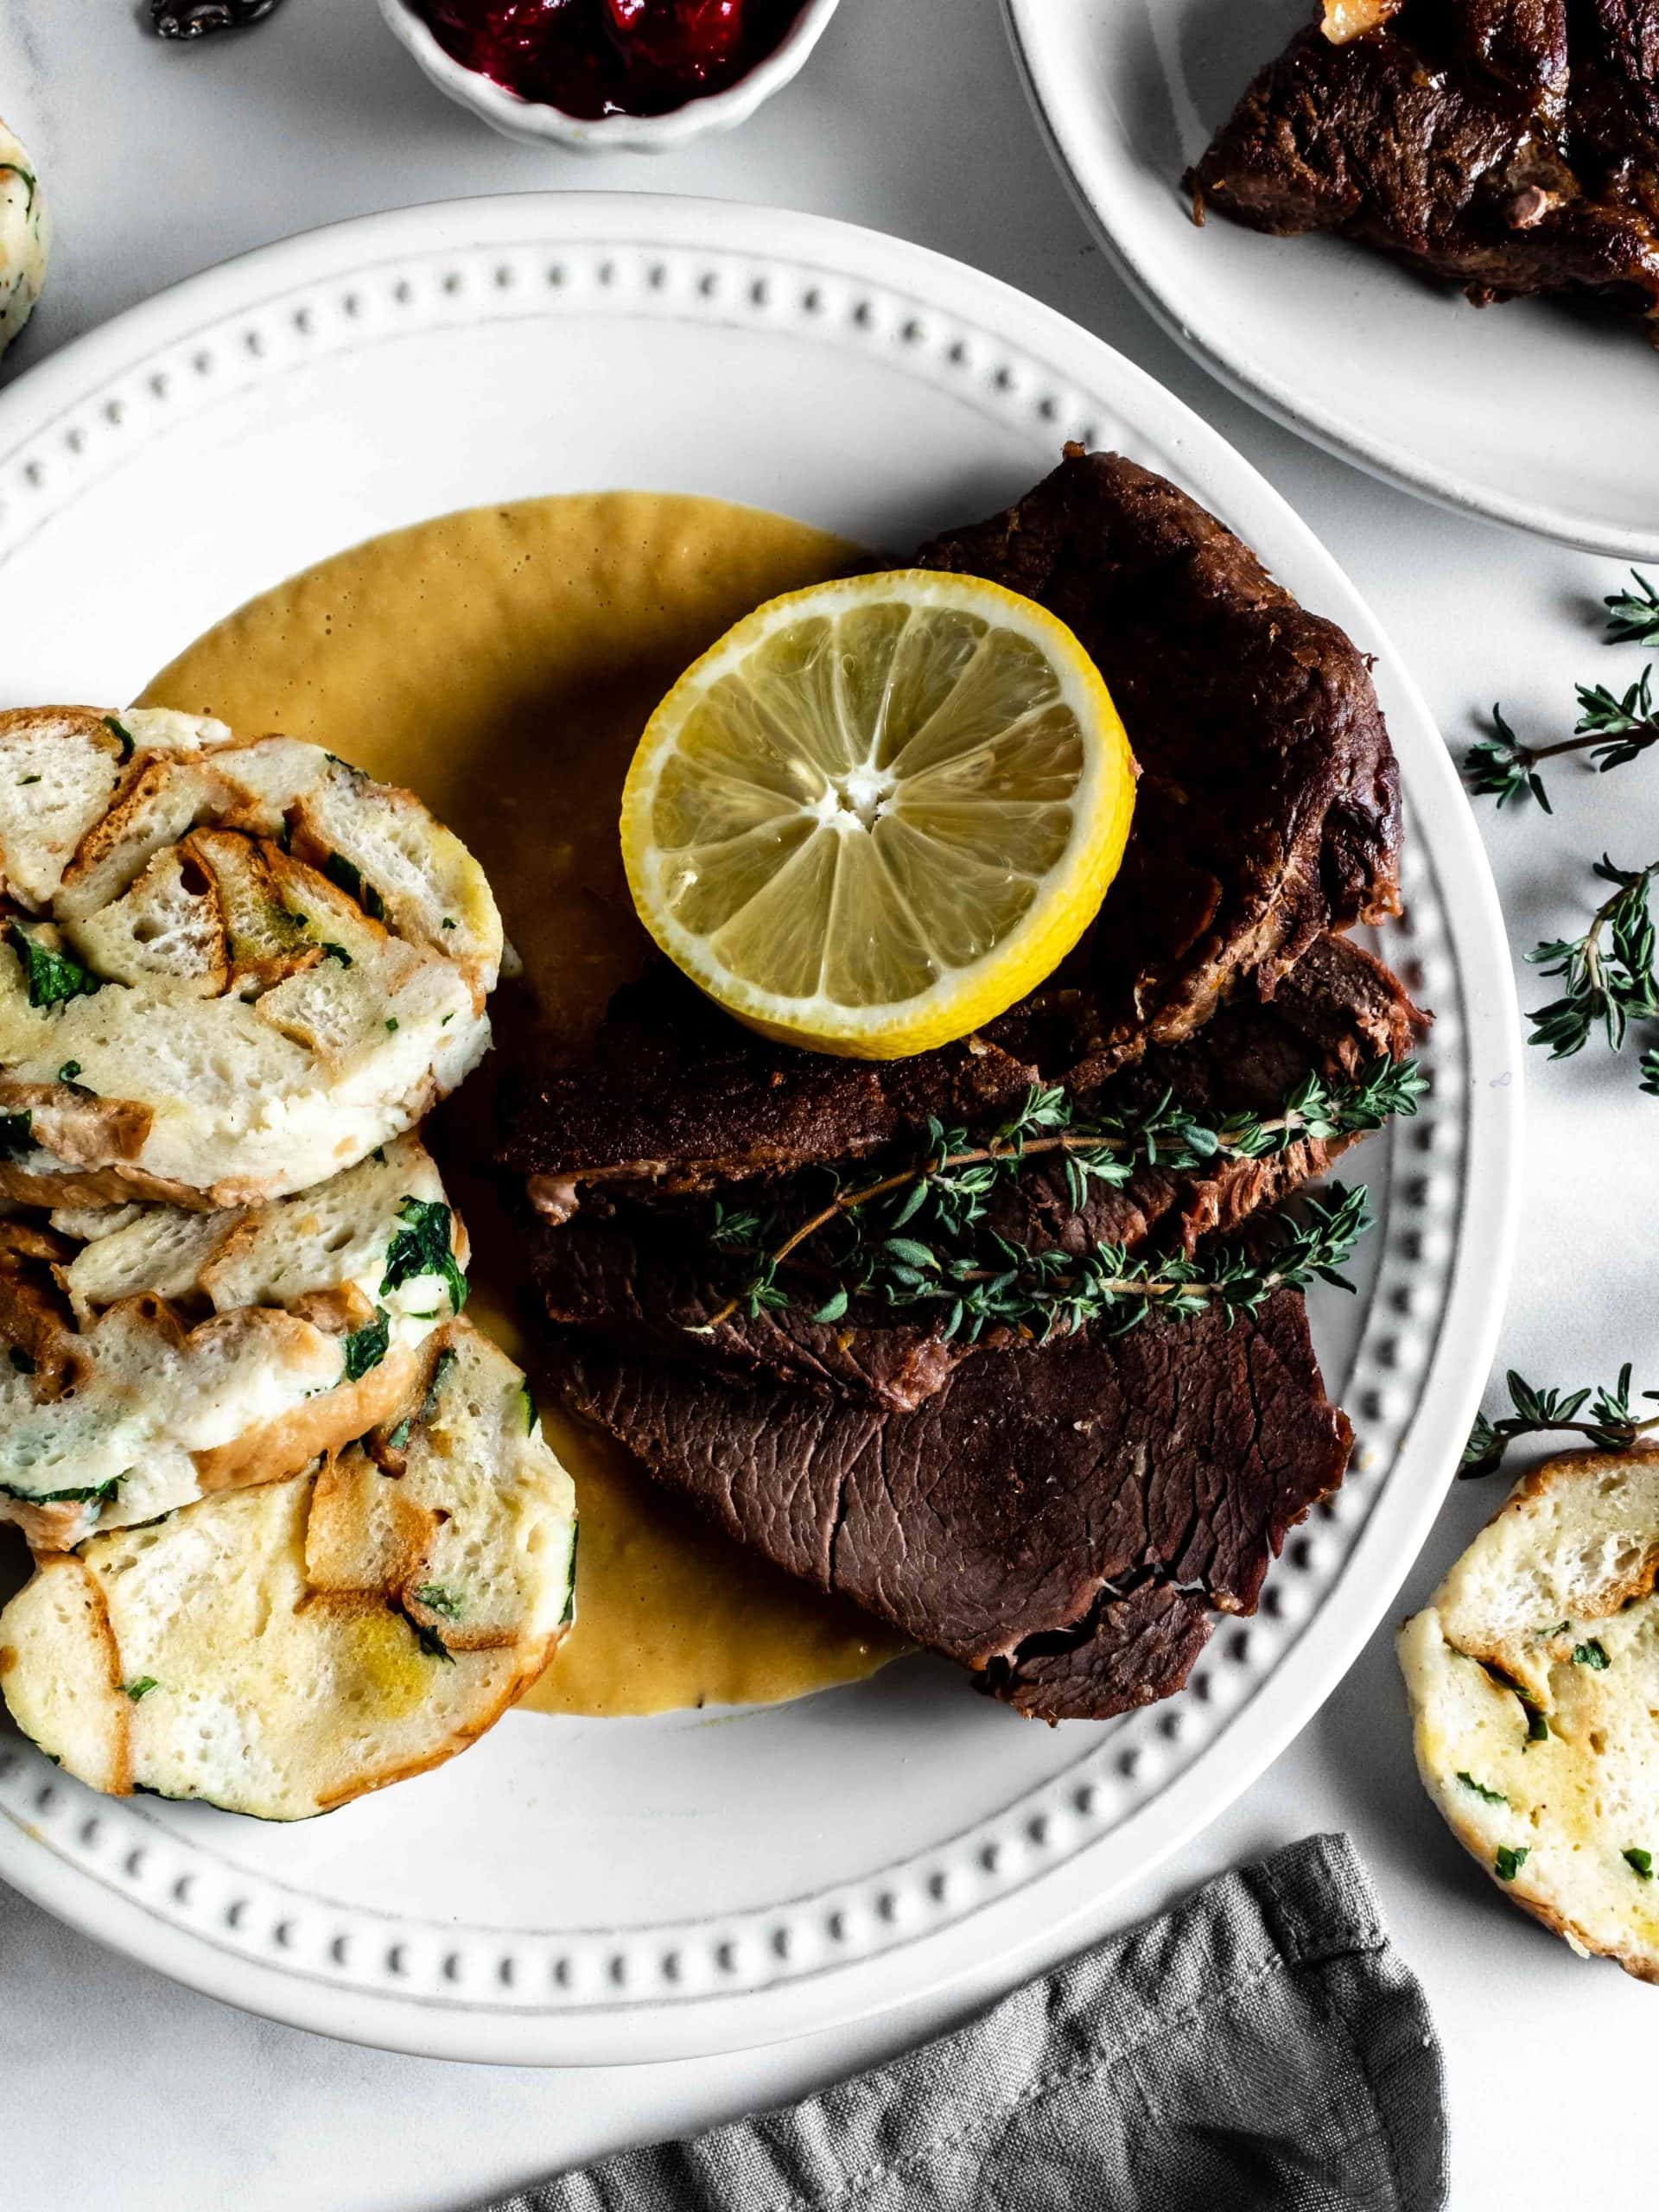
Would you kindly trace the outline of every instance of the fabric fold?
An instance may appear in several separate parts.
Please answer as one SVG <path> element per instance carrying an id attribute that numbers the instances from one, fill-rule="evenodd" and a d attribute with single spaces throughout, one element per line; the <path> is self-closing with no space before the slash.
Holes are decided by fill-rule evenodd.
<path id="1" fill-rule="evenodd" d="M 1163 1916 L 1115 1936 L 1006 1999 L 969 2027 L 793 2106 L 678 2141 L 622 2154 L 499 2202 L 489 2212 L 1431 2212 L 1446 2198 L 1446 2133 L 1440 2054 L 1422 1992 L 1383 1931 L 1371 1885 L 1348 1838 L 1325 1834 L 1222 1876 Z"/>

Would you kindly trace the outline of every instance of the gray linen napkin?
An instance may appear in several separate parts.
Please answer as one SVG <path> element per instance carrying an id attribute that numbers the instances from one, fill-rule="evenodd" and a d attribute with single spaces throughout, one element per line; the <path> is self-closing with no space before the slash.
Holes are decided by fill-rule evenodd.
<path id="1" fill-rule="evenodd" d="M 1440 2056 L 1421 1990 L 1382 1932 L 1375 1895 L 1347 1837 L 1318 1835 L 1217 1879 L 1164 1917 L 1117 1936 L 1015 1993 L 966 2029 L 788 2109 L 717 2129 L 694 2139 L 622 2154 L 499 2202 L 490 2212 L 1432 2212 L 1445 2202 L 1446 2137 Z"/>

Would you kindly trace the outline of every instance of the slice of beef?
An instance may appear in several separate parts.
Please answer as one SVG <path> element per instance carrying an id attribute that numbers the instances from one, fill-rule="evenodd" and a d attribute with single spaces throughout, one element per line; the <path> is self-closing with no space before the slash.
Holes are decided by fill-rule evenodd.
<path id="1" fill-rule="evenodd" d="M 978 1038 L 906 1061 L 874 1065 L 836 1059 L 760 1039 L 668 973 L 618 995 L 591 1053 L 545 1057 L 507 1089 L 504 1165 L 541 1179 L 541 1197 L 554 1211 L 573 1209 L 581 1183 L 613 1179 L 682 1191 L 874 1151 L 936 1116 L 946 1123 L 988 1119 L 1037 1077 L 1094 1085 L 1153 1044 L 1192 1034 L 1229 990 L 1270 997 L 1323 931 L 1397 908 L 1398 774 L 1363 658 L 1335 626 L 1304 613 L 1237 538 L 1173 484 L 1120 457 L 1071 451 L 1060 467 L 1007 514 L 934 542 L 919 557 L 930 566 L 976 571 L 1042 600 L 1076 627 L 1112 685 L 1143 771 L 1125 865 L 1096 924 L 1056 977 Z"/>
<path id="2" fill-rule="evenodd" d="M 814 1322 L 808 1307 L 737 1313 L 711 1327 L 727 1303 L 731 1280 L 709 1262 L 706 1229 L 676 1213 L 630 1209 L 608 1217 L 588 1212 L 563 1227 L 531 1218 L 523 1231 L 535 1294 L 550 1321 L 594 1333 L 638 1354 L 709 1364 L 739 1375 L 766 1371 L 810 1389 L 834 1388 L 901 1410 L 912 1408 L 937 1389 L 969 1345 L 944 1343 L 929 1325 L 895 1325 L 890 1313 L 855 1309 L 836 1324 Z"/>
<path id="3" fill-rule="evenodd" d="M 1072 1083 L 1096 1083 L 1152 1043 L 1179 1041 L 1206 1020 L 1219 1000 L 1245 984 L 1265 999 L 1324 933 L 1398 912 L 1399 775 L 1364 658 L 1337 626 L 1304 611 L 1230 531 L 1171 482 L 1128 460 L 1069 448 L 1062 466 L 1005 514 L 933 541 L 918 556 L 922 565 L 989 576 L 1039 602 L 1071 626 L 1108 681 L 1142 769 L 1126 860 L 1095 927 L 1051 989 L 1077 989 Z"/>
<path id="4" fill-rule="evenodd" d="M 814 1388 L 839 1388 L 899 1411 L 914 1409 L 975 1347 L 867 1302 L 831 1324 L 810 1319 L 810 1283 L 798 1286 L 803 1305 L 789 1310 L 723 1315 L 741 1265 L 711 1255 L 708 1204 L 630 1203 L 567 1222 L 531 1217 L 523 1232 L 536 1293 L 553 1321 L 602 1333 L 616 1342 L 736 1370 L 769 1370 Z M 1389 971 L 1349 940 L 1333 937 L 1313 948 L 1268 1007 L 1252 1001 L 1226 1008 L 1184 1045 L 1155 1048 L 1096 1096 L 1091 1107 L 1143 1110 L 1167 1091 L 1212 1124 L 1243 1111 L 1271 1116 L 1311 1070 L 1338 1077 L 1379 1058 L 1402 1058 L 1422 1018 Z M 995 1195 L 988 1226 L 1018 1243 L 1080 1253 L 1103 1244 L 1179 1243 L 1189 1252 L 1203 1235 L 1232 1230 L 1325 1172 L 1351 1140 L 1306 1139 L 1262 1160 L 1230 1160 L 1184 1173 L 1144 1164 L 1119 1187 L 1090 1181 L 1079 1207 L 1058 1160 L 1034 1159 Z M 823 1177 L 808 1174 L 775 1186 L 765 1197 L 780 1221 L 791 1225 L 810 1217 L 828 1195 Z"/>
<path id="5" fill-rule="evenodd" d="M 728 1534 L 819 1589 L 839 1593 L 972 1671 L 990 1693 L 1039 1718 L 1102 1718 L 1179 1688 L 1217 1612 L 1249 1612 L 1289 1527 L 1341 1481 L 1352 1438 L 1346 1419 L 1325 1398 L 1299 1294 L 1280 1292 L 1250 1320 L 1153 1321 L 1116 1340 L 1083 1335 L 969 1359 L 917 1411 L 903 1414 L 761 1376 L 747 1381 L 620 1351 L 586 1334 L 559 1338 L 556 1357 L 567 1403 L 627 1446 L 652 1478 L 691 1502 Z"/>
<path id="6" fill-rule="evenodd" d="M 1461 285 L 1476 302 L 1549 292 L 1583 295 L 1619 312 L 1659 316 L 1659 3 L 1648 0 L 1405 0 L 1363 35 L 1335 43 L 1316 22 L 1257 75 L 1187 180 L 1198 220 L 1207 207 L 1273 234 L 1337 232 Z"/>
<path id="7" fill-rule="evenodd" d="M 978 1037 L 900 1061 L 874 1063 L 812 1053 L 772 1042 L 733 1020 L 664 960 L 614 997 L 591 1054 L 546 1053 L 516 1072 L 505 1088 L 505 1130 L 499 1158 L 511 1171 L 540 1179 L 537 1198 L 552 1216 L 575 1209 L 581 1183 L 634 1183 L 667 1192 L 696 1192 L 746 1178 L 788 1172 L 810 1160 L 855 1159 L 924 1128 L 932 1116 L 948 1124 L 982 1121 L 1016 1105 L 1039 1075 L 1037 1068 Z"/>

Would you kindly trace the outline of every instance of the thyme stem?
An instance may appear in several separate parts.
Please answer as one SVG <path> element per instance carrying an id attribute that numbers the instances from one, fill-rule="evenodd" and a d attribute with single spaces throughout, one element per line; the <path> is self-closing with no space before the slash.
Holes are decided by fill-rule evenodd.
<path id="1" fill-rule="evenodd" d="M 1548 745 L 1519 747 L 1520 757 L 1529 764 L 1593 748 L 1606 742 L 1605 737 L 1596 732 L 1586 732 Z M 1649 719 L 1632 726 L 1631 734 L 1639 735 L 1639 743 L 1643 748 L 1659 740 L 1659 722 Z"/>
<path id="2" fill-rule="evenodd" d="M 773 1267 L 784 1265 L 801 1246 L 830 1222 L 871 1202 L 938 1174 L 979 1164 L 1036 1157 L 1057 1152 L 1093 1152 L 1126 1149 L 1126 1140 L 1074 1131 L 1024 1141 L 994 1141 L 984 1146 L 950 1152 L 888 1174 L 858 1190 L 839 1194 L 800 1224 L 768 1255 Z M 1253 1125 L 1267 1135 L 1300 1134 L 1307 1125 L 1300 1117 L 1283 1116 Z M 1218 1133 L 1217 1152 L 1224 1157 L 1237 1156 L 1228 1130 Z M 736 1311 L 740 1300 L 734 1299 L 709 1325 L 716 1326 Z M 1170 1159 L 1165 1164 L 1177 1166 L 1183 1163 Z"/>
<path id="3" fill-rule="evenodd" d="M 1497 1470 L 1512 1443 L 1529 1434 L 1580 1433 L 1605 1452 L 1630 1451 L 1642 1436 L 1659 1428 L 1659 1414 L 1638 1418 L 1630 1403 L 1631 1363 L 1625 1363 L 1612 1389 L 1602 1386 L 1592 1392 L 1588 1386 L 1566 1395 L 1530 1385 L 1516 1370 L 1508 1371 L 1506 1383 L 1514 1413 L 1494 1422 L 1484 1414 L 1478 1416 L 1465 1449 L 1459 1471 L 1462 1479 L 1480 1478 Z M 1642 1394 L 1649 1401 L 1659 1400 L 1659 1391 Z M 1578 1418 L 1588 1401 L 1590 1419 Z"/>
<path id="4" fill-rule="evenodd" d="M 947 1334 L 967 1322 L 1018 1319 L 1022 1300 L 1034 1312 L 1075 1301 L 1087 1268 L 1086 1300 L 1097 1310 L 1132 1294 L 1144 1303 L 1185 1292 L 1188 1312 L 1208 1294 L 1190 1262 L 1183 1261 L 1159 1276 L 1119 1251 L 1114 1274 L 1108 1247 L 1074 1264 L 1065 1255 L 1034 1251 L 988 1232 L 998 1265 L 969 1247 L 995 1186 L 1041 1156 L 1062 1156 L 1073 1211 L 1082 1211 L 1090 1179 L 1121 1186 L 1140 1160 L 1181 1172 L 1222 1160 L 1254 1160 L 1284 1150 L 1300 1138 L 1325 1140 L 1380 1127 L 1392 1114 L 1414 1115 L 1427 1084 L 1414 1065 L 1383 1058 L 1345 1084 L 1308 1075 L 1271 1117 L 1237 1112 L 1218 1128 L 1208 1128 L 1166 1094 L 1141 1112 L 1076 1124 L 1073 1106 L 1058 1089 L 1034 1087 L 1005 1126 L 982 1142 L 932 1122 L 923 1154 L 853 1190 L 840 1189 L 786 1233 L 773 1214 L 715 1212 L 712 1242 L 751 1260 L 751 1277 L 702 1326 L 711 1333 L 746 1308 L 751 1314 L 793 1302 L 776 1279 L 810 1241 L 838 1221 L 852 1233 L 834 1286 L 816 1319 L 840 1319 L 853 1296 L 876 1293 L 893 1306 L 944 1299 L 955 1308 Z M 935 1242 L 899 1233 L 931 1205 Z M 1256 1267 L 1256 1302 L 1281 1279 Z M 899 1202 L 872 1224 L 868 1209 L 889 1198 Z"/>

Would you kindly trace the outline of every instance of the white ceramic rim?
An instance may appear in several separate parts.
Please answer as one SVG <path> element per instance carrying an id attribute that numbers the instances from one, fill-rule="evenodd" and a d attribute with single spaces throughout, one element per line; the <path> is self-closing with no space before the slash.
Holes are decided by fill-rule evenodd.
<path id="1" fill-rule="evenodd" d="M 791 212 L 641 195 L 551 194 L 462 201 L 360 219 L 267 248 L 195 277 L 124 315 L 33 370 L 0 397 L 0 493 L 32 442 L 46 438 L 77 467 L 112 379 L 141 372 L 163 347 L 190 346 L 308 286 L 339 288 L 417 253 L 493 252 L 524 243 L 599 257 L 635 251 L 645 273 L 677 254 L 693 270 L 712 254 L 772 283 L 850 284 L 901 316 L 911 304 L 953 326 L 987 333 L 1180 459 L 1185 472 L 1277 563 L 1319 570 L 1321 609 L 1360 634 L 1382 663 L 1409 798 L 1421 828 L 1407 859 L 1433 874 L 1461 971 L 1464 1043 L 1457 1099 L 1464 1165 L 1453 1223 L 1428 1265 L 1445 1283 L 1445 1316 L 1387 1471 L 1366 1478 L 1363 1526 L 1289 1653 L 1231 1713 L 1212 1743 L 1122 1824 L 1065 1852 L 1023 1852 L 1039 1870 L 937 1927 L 890 1939 L 879 1952 L 732 1991 L 631 2005 L 594 2001 L 493 2010 L 486 2000 L 333 1984 L 323 1975 L 217 1940 L 54 1850 L 45 1818 L 0 1817 L 0 1874 L 81 1929 L 197 1989 L 295 2025 L 420 2055 L 522 2063 L 620 2063 L 751 2047 L 874 2014 L 995 1967 L 1007 1976 L 1129 1880 L 1146 1875 L 1245 1789 L 1328 1697 L 1387 1608 L 1433 1520 L 1491 1367 L 1512 1253 L 1519 1160 L 1521 1046 L 1515 988 L 1494 887 L 1466 798 L 1430 716 L 1363 601 L 1277 493 L 1199 417 L 1086 332 L 994 279 L 899 240 Z M 1059 1777 L 1047 1794 L 1086 1796 Z M 902 337 L 880 327 L 864 344 Z M 1475 1084 L 1471 1071 L 1505 1071 Z"/>
<path id="2" fill-rule="evenodd" d="M 1433 470 L 1407 447 L 1333 419 L 1291 384 L 1270 373 L 1230 345 L 1224 322 L 1211 318 L 1202 290 L 1175 293 L 1151 245 L 1114 219 L 1110 196 L 1089 183 L 1099 156 L 1068 123 L 1068 105 L 1046 61 L 1057 8 L 1074 0 L 1001 0 L 1008 35 L 1039 126 L 1071 194 L 1118 271 L 1151 315 L 1181 348 L 1231 391 L 1318 447 L 1441 508 L 1495 522 L 1585 551 L 1639 563 L 1659 559 L 1659 518 L 1649 533 L 1596 524 L 1592 517 L 1522 496 L 1508 495 Z"/>
<path id="3" fill-rule="evenodd" d="M 746 120 L 799 73 L 825 30 L 841 0 L 808 0 L 778 46 L 735 83 L 715 93 L 695 97 L 665 115 L 652 117 L 619 115 L 588 119 L 571 115 L 548 103 L 530 100 L 460 63 L 446 51 L 409 0 L 379 0 L 380 11 L 393 34 L 438 87 L 505 135 L 524 140 L 545 139 L 589 151 L 666 151 L 706 133 L 729 129 Z"/>

